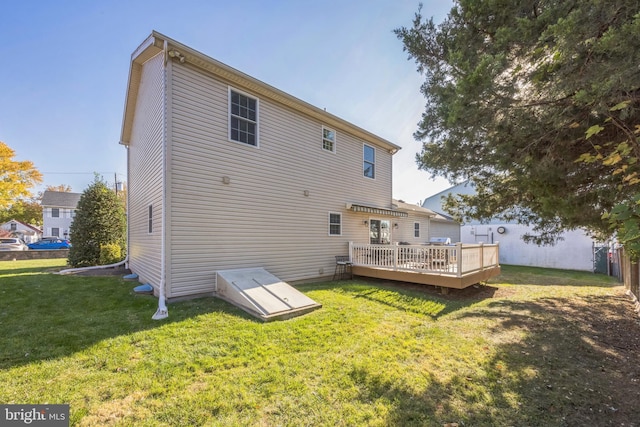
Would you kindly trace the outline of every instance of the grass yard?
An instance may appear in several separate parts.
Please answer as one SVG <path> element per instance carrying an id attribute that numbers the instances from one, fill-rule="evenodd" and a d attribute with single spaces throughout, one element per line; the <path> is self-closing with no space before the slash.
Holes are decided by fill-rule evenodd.
<path id="1" fill-rule="evenodd" d="M 116 277 L 59 276 L 50 272 L 61 268 L 65 260 L 0 262 L 0 403 L 71 404 L 71 425 L 166 426 L 443 426 L 449 423 L 464 426 L 640 426 L 640 325 L 631 303 L 618 283 L 602 275 L 542 269 L 503 266 L 503 274 L 486 285 L 439 296 L 431 287 L 359 280 L 310 284 L 298 288 L 324 307 L 300 318 L 264 324 L 221 300 L 206 298 L 171 304 L 168 320 L 152 321 L 158 300 L 152 297 L 132 294 L 135 284 Z"/>

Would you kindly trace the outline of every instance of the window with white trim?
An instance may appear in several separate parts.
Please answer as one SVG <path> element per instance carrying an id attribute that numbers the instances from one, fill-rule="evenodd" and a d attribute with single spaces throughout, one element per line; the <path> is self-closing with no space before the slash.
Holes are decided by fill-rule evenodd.
<path id="1" fill-rule="evenodd" d="M 339 213 L 331 213 L 330 211 L 329 216 L 329 235 L 334 236 L 340 236 L 341 234 L 341 214 Z"/>
<path id="2" fill-rule="evenodd" d="M 419 236 L 420 238 L 420 223 L 416 222 L 415 224 L 414 222 L 414 237 L 418 238 Z"/>
<path id="3" fill-rule="evenodd" d="M 51 217 L 60 217 L 60 209 L 58 208 L 52 208 L 51 211 Z"/>
<path id="4" fill-rule="evenodd" d="M 322 143 L 323 149 L 335 153 L 336 147 L 335 148 L 336 142 L 336 132 L 331 129 L 323 127 L 322 129 L 323 135 L 323 141 Z"/>
<path id="5" fill-rule="evenodd" d="M 53 228 L 51 228 L 51 236 L 60 237 L 60 233 L 59 228 L 55 227 Z"/>
<path id="6" fill-rule="evenodd" d="M 370 146 L 365 144 L 363 150 L 363 173 L 365 177 L 371 178 L 375 178 L 375 149 Z"/>
<path id="7" fill-rule="evenodd" d="M 254 146 L 258 146 L 258 101 L 257 99 L 241 93 L 229 88 L 229 136 L 230 140 Z"/>

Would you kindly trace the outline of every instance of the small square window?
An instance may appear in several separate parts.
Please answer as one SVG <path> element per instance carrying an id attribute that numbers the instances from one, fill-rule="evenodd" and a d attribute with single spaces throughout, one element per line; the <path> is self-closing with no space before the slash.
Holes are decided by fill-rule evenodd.
<path id="1" fill-rule="evenodd" d="M 58 208 L 52 208 L 51 212 L 51 216 L 54 217 L 60 217 L 60 209 Z"/>
<path id="2" fill-rule="evenodd" d="M 341 214 L 339 213 L 329 213 L 329 235 L 334 235 L 338 236 L 341 235 Z"/>
<path id="3" fill-rule="evenodd" d="M 331 152 L 335 152 L 336 134 L 334 130 L 327 128 L 323 128 L 323 149 Z"/>

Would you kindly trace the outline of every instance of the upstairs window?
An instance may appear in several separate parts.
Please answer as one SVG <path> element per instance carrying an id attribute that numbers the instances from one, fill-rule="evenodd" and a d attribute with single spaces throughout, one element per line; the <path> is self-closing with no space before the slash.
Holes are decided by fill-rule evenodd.
<path id="1" fill-rule="evenodd" d="M 334 130 L 327 128 L 323 127 L 322 132 L 323 130 L 323 149 L 331 152 L 335 152 L 336 134 Z"/>
<path id="2" fill-rule="evenodd" d="M 372 147 L 365 144 L 364 146 L 363 155 L 364 162 L 363 163 L 363 173 L 365 177 L 371 178 L 375 178 L 375 149 Z"/>
<path id="3" fill-rule="evenodd" d="M 258 146 L 258 100 L 230 89 L 230 109 L 229 138 L 234 141 L 254 146 Z"/>
<path id="4" fill-rule="evenodd" d="M 58 208 L 52 208 L 51 212 L 51 216 L 54 217 L 60 217 L 60 209 Z"/>

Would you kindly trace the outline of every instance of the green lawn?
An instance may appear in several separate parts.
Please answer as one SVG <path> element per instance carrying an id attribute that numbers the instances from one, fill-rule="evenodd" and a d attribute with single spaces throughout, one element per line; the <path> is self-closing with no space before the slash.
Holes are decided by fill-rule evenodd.
<path id="1" fill-rule="evenodd" d="M 622 288 L 607 277 L 585 273 L 503 266 L 503 274 L 485 286 L 440 296 L 431 288 L 361 280 L 310 284 L 298 287 L 324 308 L 288 321 L 263 323 L 223 301 L 208 297 L 169 305 L 169 319 L 152 321 L 158 299 L 133 294 L 135 284 L 116 277 L 59 276 L 50 272 L 63 266 L 65 260 L 0 262 L 0 403 L 70 403 L 72 425 L 175 426 L 208 425 L 237 426 L 441 426 L 451 422 L 466 426 L 499 426 L 632 425 L 640 419 L 639 395 L 628 395 L 640 385 L 633 370 L 624 369 L 625 343 L 616 341 L 615 330 L 632 328 L 640 337 L 640 328 Z"/>

